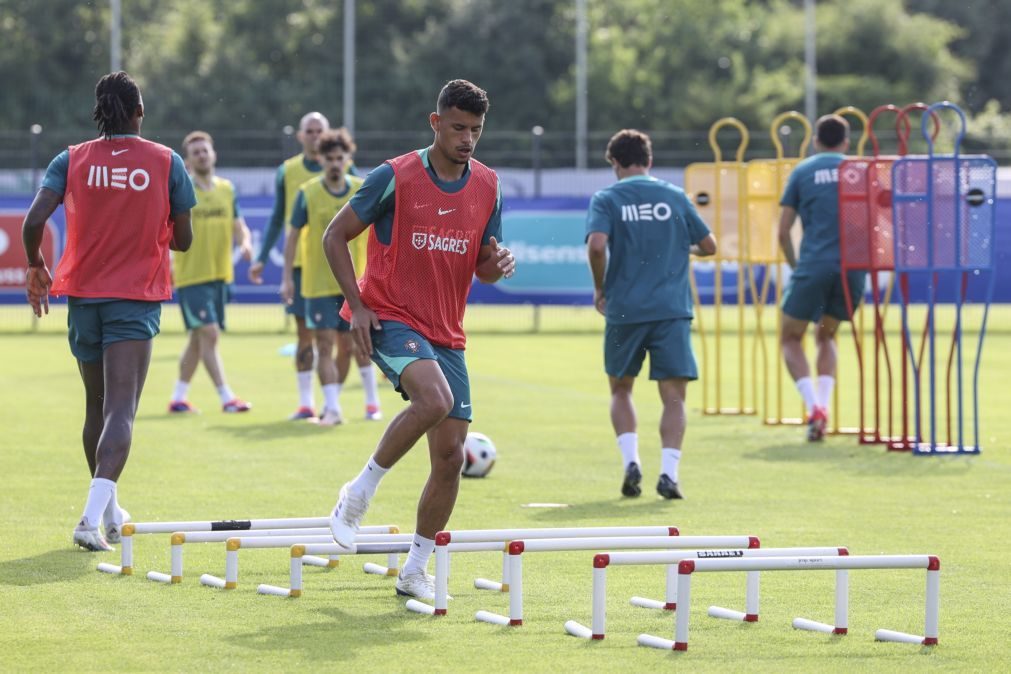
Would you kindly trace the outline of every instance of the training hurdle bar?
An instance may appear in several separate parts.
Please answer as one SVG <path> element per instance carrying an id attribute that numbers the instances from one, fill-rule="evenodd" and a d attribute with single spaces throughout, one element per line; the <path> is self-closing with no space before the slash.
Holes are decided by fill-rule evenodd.
<path id="1" fill-rule="evenodd" d="M 241 538 L 245 540 L 256 538 L 278 538 L 302 540 L 314 540 L 323 538 L 332 542 L 332 533 L 328 527 L 321 528 L 254 530 L 240 533 L 224 531 L 212 532 L 174 532 L 170 539 L 170 556 L 171 574 L 166 574 L 155 571 L 148 571 L 147 578 L 153 581 L 174 584 L 181 583 L 183 575 L 183 545 L 187 543 L 214 543 L 225 542 L 232 538 Z M 307 565 L 326 568 L 336 568 L 339 564 L 339 555 L 334 554 L 326 558 L 310 556 L 303 558 L 303 562 Z M 400 534 L 397 526 L 377 525 L 362 528 L 360 534 Z M 396 567 L 399 561 L 394 557 L 391 561 L 392 566 Z"/>
<path id="2" fill-rule="evenodd" d="M 201 585 L 222 589 L 236 589 L 238 580 L 238 553 L 240 549 L 270 549 L 289 548 L 294 545 L 304 545 L 319 544 L 329 553 L 334 555 L 345 554 L 367 554 L 350 551 L 336 544 L 331 533 L 309 536 L 247 537 L 230 537 L 225 542 L 226 553 L 225 578 L 204 573 L 200 578 Z M 413 539 L 413 534 L 387 533 L 362 534 L 361 530 L 356 538 L 356 544 L 402 543 L 407 544 Z M 410 549 L 401 547 L 395 551 L 369 554 L 388 554 L 390 567 L 397 567 L 398 561 L 395 556 Z"/>
<path id="3" fill-rule="evenodd" d="M 101 562 L 97 567 L 99 571 L 116 575 L 133 575 L 133 536 L 141 534 L 173 534 L 179 532 L 241 532 L 257 530 L 309 528 L 329 528 L 329 517 L 306 517 L 304 518 L 280 518 L 252 520 L 213 520 L 139 523 L 124 523 L 121 532 L 121 562 L 119 566 Z"/>
<path id="4" fill-rule="evenodd" d="M 662 538 L 658 537 L 616 537 L 602 541 L 596 538 L 513 541 L 508 545 L 510 566 L 509 617 L 487 611 L 479 611 L 474 615 L 477 621 L 504 626 L 519 626 L 523 624 L 523 610 L 522 555 L 529 552 L 561 552 L 595 550 L 600 549 L 603 544 L 612 549 L 675 549 L 711 547 L 739 548 L 745 546 L 760 548 L 760 541 L 756 536 L 683 536 Z M 437 576 L 436 599 L 439 594 Z"/>
<path id="5" fill-rule="evenodd" d="M 880 641 L 915 643 L 930 646 L 938 644 L 939 557 L 931 555 L 883 555 L 878 556 L 840 556 L 836 557 L 800 556 L 729 559 L 689 559 L 679 562 L 677 595 L 681 610 L 676 612 L 674 641 L 647 634 L 640 634 L 636 642 L 641 646 L 678 651 L 687 651 L 690 608 L 691 579 L 694 572 L 759 571 L 836 570 L 836 591 L 835 626 L 797 617 L 792 623 L 794 628 L 842 635 L 848 632 L 848 569 L 926 569 L 925 627 L 923 636 L 881 629 L 875 631 L 875 638 Z"/>
<path id="6" fill-rule="evenodd" d="M 812 555 L 817 556 L 848 555 L 848 549 L 833 547 L 799 548 L 771 548 L 761 549 L 756 546 L 745 549 L 682 550 L 670 552 L 606 552 L 595 555 L 593 562 L 593 582 L 591 616 L 591 628 L 571 619 L 563 626 L 569 635 L 592 640 L 603 640 L 605 636 L 606 610 L 606 573 L 609 566 L 624 565 L 642 565 L 665 564 L 667 568 L 667 585 L 666 602 L 632 596 L 630 603 L 635 606 L 673 611 L 677 609 L 677 575 L 678 565 L 682 560 L 693 559 L 759 557 L 781 557 L 789 555 Z M 759 608 L 759 576 L 756 570 L 747 573 L 746 600 L 746 612 L 742 613 L 719 607 L 710 607 L 710 616 L 753 622 L 758 620 Z"/>
<path id="7" fill-rule="evenodd" d="M 378 543 L 356 542 L 351 550 L 334 543 L 297 544 L 291 547 L 291 557 L 289 577 L 289 587 L 282 587 L 266 584 L 259 585 L 257 591 L 261 594 L 296 598 L 301 596 L 303 588 L 302 575 L 303 560 L 308 556 L 337 553 L 343 555 L 386 554 L 395 557 L 400 553 L 407 554 L 411 550 L 412 540 L 400 542 Z M 449 552 L 468 552 L 493 551 L 501 549 L 502 543 L 462 543 L 449 545 Z M 445 566 L 444 570 L 439 570 L 437 561 L 437 573 L 448 578 L 448 556 L 444 561 Z"/>
<path id="8" fill-rule="evenodd" d="M 496 542 L 507 543 L 513 540 L 537 540 L 549 538 L 575 538 L 598 537 L 610 538 L 625 536 L 680 536 L 679 528 L 672 526 L 635 526 L 633 527 L 602 527 L 568 528 L 476 530 L 448 532 L 451 536 L 453 542 Z M 507 545 L 502 552 L 502 582 L 481 578 L 475 579 L 474 588 L 502 592 L 509 592 L 509 551 Z"/>

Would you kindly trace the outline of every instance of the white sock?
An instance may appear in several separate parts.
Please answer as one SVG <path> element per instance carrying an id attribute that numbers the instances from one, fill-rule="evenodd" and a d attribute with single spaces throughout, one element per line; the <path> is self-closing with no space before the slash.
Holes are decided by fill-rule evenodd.
<path id="1" fill-rule="evenodd" d="M 817 400 L 813 383 L 811 377 L 802 377 L 796 380 L 796 386 L 803 399 L 806 411 L 809 415 L 817 404 Z"/>
<path id="2" fill-rule="evenodd" d="M 676 448 L 663 448 L 661 454 L 661 473 L 668 475 L 674 483 L 678 482 L 678 471 L 681 454 L 681 450 Z"/>
<path id="3" fill-rule="evenodd" d="M 116 483 L 110 480 L 99 478 L 93 478 L 90 485 L 88 497 L 82 517 L 87 523 L 87 527 L 91 528 L 99 525 L 100 519 L 108 504 L 116 487 Z"/>
<path id="4" fill-rule="evenodd" d="M 341 388 L 341 384 L 329 384 L 321 386 L 322 388 L 324 399 L 324 409 L 335 411 L 340 411 L 339 397 Z"/>
<path id="5" fill-rule="evenodd" d="M 408 575 L 412 573 L 420 573 L 427 572 L 427 565 L 430 557 L 434 551 L 435 541 L 415 534 L 413 538 L 413 542 L 402 570 L 402 575 Z"/>
<path id="6" fill-rule="evenodd" d="M 310 369 L 309 371 L 298 371 L 297 375 L 300 406 L 314 408 L 313 390 L 312 381 L 313 373 Z"/>
<path id="7" fill-rule="evenodd" d="M 374 457 L 370 459 L 362 471 L 355 479 L 349 488 L 370 499 L 374 496 L 382 479 L 390 469 L 381 467 L 375 462 Z"/>
<path id="8" fill-rule="evenodd" d="M 186 401 L 190 384 L 189 382 L 180 381 L 176 382 L 172 400 L 174 402 L 179 402 Z"/>
<path id="9" fill-rule="evenodd" d="M 226 383 L 221 386 L 217 388 L 222 404 L 225 404 L 235 399 L 234 393 Z"/>
<path id="10" fill-rule="evenodd" d="M 379 407 L 379 400 L 375 372 L 371 364 L 359 368 L 366 399 L 366 405 Z"/>
<path id="11" fill-rule="evenodd" d="M 120 526 L 123 524 L 122 519 L 122 514 L 118 502 L 118 494 L 117 483 L 113 482 L 112 485 L 111 495 L 103 513 L 102 520 L 106 526 L 113 524 Z"/>
<path id="12" fill-rule="evenodd" d="M 624 433 L 617 436 L 617 444 L 622 456 L 625 468 L 631 463 L 635 463 L 641 466 L 638 450 L 638 442 L 637 433 L 632 432 Z"/>
<path id="13" fill-rule="evenodd" d="M 819 375 L 817 385 L 817 397 L 819 406 L 827 410 L 830 408 L 834 384 L 835 382 L 834 377 L 826 375 Z"/>

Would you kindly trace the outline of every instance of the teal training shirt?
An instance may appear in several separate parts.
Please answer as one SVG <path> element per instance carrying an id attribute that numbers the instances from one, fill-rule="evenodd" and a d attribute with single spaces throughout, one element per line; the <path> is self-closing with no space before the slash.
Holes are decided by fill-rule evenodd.
<path id="1" fill-rule="evenodd" d="M 392 233 L 395 208 L 395 174 L 392 166 L 386 162 L 371 171 L 366 177 L 363 184 L 349 202 L 350 206 L 362 221 L 374 227 L 378 241 L 384 245 L 389 245 L 392 240 Z M 444 192 L 455 193 L 464 188 L 470 176 L 469 162 L 460 179 L 453 181 L 443 181 L 437 176 L 428 159 L 428 148 L 417 151 L 435 184 Z M 488 245 L 493 235 L 497 241 L 502 242 L 501 208 L 502 204 L 500 180 L 496 205 L 486 225 L 482 238 L 482 245 Z"/>
<path id="2" fill-rule="evenodd" d="M 628 324 L 693 317 L 692 302 L 688 277 L 690 246 L 698 243 L 710 233 L 683 190 L 665 181 L 644 175 L 627 177 L 593 195 L 587 218 L 587 239 L 592 232 L 607 234 L 609 255 L 604 284 L 607 323 Z"/>
<path id="3" fill-rule="evenodd" d="M 805 159 L 796 166 L 791 173 L 780 205 L 792 207 L 800 216 L 803 232 L 798 259 L 798 267 L 808 268 L 815 265 L 822 266 L 830 263 L 837 271 L 840 263 L 838 209 L 838 166 L 845 157 L 842 153 L 824 152 Z"/>

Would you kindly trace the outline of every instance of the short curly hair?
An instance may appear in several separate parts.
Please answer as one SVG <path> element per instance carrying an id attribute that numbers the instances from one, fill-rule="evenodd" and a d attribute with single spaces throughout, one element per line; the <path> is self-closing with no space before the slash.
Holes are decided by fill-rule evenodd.
<path id="1" fill-rule="evenodd" d="M 317 152 L 322 155 L 337 149 L 341 149 L 348 154 L 353 154 L 356 150 L 356 145 L 349 131 L 344 126 L 337 129 L 331 129 L 323 132 L 317 140 L 316 145 Z"/>
<path id="2" fill-rule="evenodd" d="M 652 148 L 651 141 L 648 135 L 635 129 L 623 129 L 614 134 L 608 143 L 605 158 L 609 163 L 614 159 L 622 168 L 627 168 L 633 165 L 647 167 L 651 164 L 652 156 Z"/>
<path id="3" fill-rule="evenodd" d="M 463 79 L 457 79 L 447 82 L 441 90 L 437 102 L 437 110 L 440 114 L 449 108 L 453 107 L 478 116 L 486 114 L 490 106 L 489 100 L 486 92 L 475 84 Z"/>

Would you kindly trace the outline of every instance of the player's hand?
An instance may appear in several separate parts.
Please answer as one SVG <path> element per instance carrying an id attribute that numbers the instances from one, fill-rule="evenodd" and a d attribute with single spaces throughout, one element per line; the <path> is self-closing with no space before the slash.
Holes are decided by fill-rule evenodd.
<path id="1" fill-rule="evenodd" d="M 262 284 L 262 273 L 265 265 L 260 261 L 256 261 L 251 264 L 248 270 L 248 277 L 251 282 L 256 285 Z"/>
<path id="2" fill-rule="evenodd" d="M 496 265 L 502 273 L 503 277 L 509 278 L 515 273 L 516 261 L 514 256 L 508 248 L 500 245 L 493 235 L 489 242 L 492 248 L 493 256 L 496 262 Z"/>
<path id="3" fill-rule="evenodd" d="M 247 243 L 240 245 L 240 255 L 241 259 L 248 262 L 252 260 L 253 251 L 251 244 Z M 262 270 L 262 264 L 261 266 L 261 272 Z M 252 275 L 250 272 L 250 278 Z"/>
<path id="4" fill-rule="evenodd" d="M 40 317 L 44 314 L 48 314 L 49 308 L 48 294 L 53 280 L 47 267 L 44 265 L 36 267 L 29 267 L 26 272 L 26 294 L 28 303 L 32 306 L 35 316 Z"/>
<path id="5" fill-rule="evenodd" d="M 598 289 L 595 289 L 594 294 L 594 298 L 593 300 L 595 309 L 602 315 L 606 316 L 606 298 L 602 290 Z"/>
<path id="6" fill-rule="evenodd" d="M 382 330 L 382 328 L 377 314 L 363 304 L 359 308 L 352 311 L 352 315 L 350 323 L 350 329 L 355 345 L 359 352 L 371 356 L 373 352 L 371 334 L 371 330 Z"/>
<path id="7" fill-rule="evenodd" d="M 290 305 L 293 303 L 294 293 L 294 283 L 292 277 L 289 275 L 285 275 L 280 285 L 279 294 L 282 300 L 286 305 Z"/>

